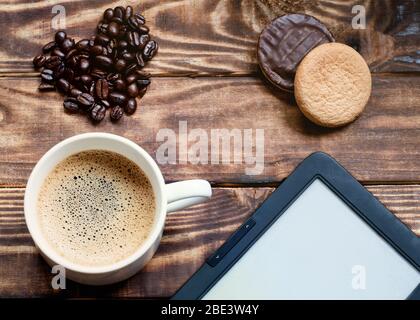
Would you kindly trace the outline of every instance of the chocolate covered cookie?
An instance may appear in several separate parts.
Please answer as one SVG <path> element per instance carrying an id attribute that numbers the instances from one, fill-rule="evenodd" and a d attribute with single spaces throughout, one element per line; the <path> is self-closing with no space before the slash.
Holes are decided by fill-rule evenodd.
<path id="1" fill-rule="evenodd" d="M 321 44 L 335 41 L 332 35 L 325 25 L 315 18 L 311 16 L 303 14 L 287 14 L 274 19 L 262 32 L 259 38 L 258 45 L 258 62 L 265 76 L 276 86 L 284 90 L 291 92 L 294 88 L 294 78 L 297 67 L 301 61 L 310 50 Z"/>

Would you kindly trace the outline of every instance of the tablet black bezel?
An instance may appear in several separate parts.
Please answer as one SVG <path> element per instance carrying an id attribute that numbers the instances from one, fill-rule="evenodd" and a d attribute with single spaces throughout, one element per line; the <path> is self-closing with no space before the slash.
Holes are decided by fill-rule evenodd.
<path id="1" fill-rule="evenodd" d="M 214 285 L 261 236 L 288 208 L 306 189 L 315 179 L 320 179 L 342 200 L 348 205 L 375 231 L 420 272 L 420 239 L 412 231 L 387 209 L 347 171 L 333 158 L 322 152 L 316 152 L 307 157 L 255 212 L 250 218 L 255 221 L 255 225 L 242 237 L 214 267 L 205 262 L 199 270 L 176 292 L 172 299 L 201 299 Z M 408 299 L 420 297 L 420 285 L 409 295 Z M 225 243 L 230 242 L 230 238 Z"/>

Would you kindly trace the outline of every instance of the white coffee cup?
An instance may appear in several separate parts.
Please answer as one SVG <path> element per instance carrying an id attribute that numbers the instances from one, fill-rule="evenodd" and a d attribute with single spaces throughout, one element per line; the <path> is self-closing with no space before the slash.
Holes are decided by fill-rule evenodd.
<path id="1" fill-rule="evenodd" d="M 143 268 L 156 252 L 161 239 L 167 213 L 185 208 L 202 202 L 210 198 L 212 192 L 210 184 L 204 180 L 191 180 L 165 184 L 162 174 L 156 163 L 148 153 L 132 141 L 116 135 L 105 133 L 88 133 L 71 137 L 59 143 L 49 150 L 39 161 L 34 168 L 29 178 L 26 188 L 24 202 L 24 210 L 26 223 L 32 238 L 40 252 L 50 266 L 60 265 L 65 268 L 67 278 L 83 284 L 100 285 L 110 284 L 127 279 Z M 57 164 L 69 156 L 87 150 L 105 150 L 115 152 L 126 157 L 138 165 L 146 175 L 150 181 L 154 192 L 156 204 L 156 212 L 154 224 L 148 237 L 133 254 L 118 262 L 111 265 L 95 267 L 79 265 L 67 260 L 56 252 L 43 235 L 38 217 L 37 206 L 39 191 L 46 177 Z"/>

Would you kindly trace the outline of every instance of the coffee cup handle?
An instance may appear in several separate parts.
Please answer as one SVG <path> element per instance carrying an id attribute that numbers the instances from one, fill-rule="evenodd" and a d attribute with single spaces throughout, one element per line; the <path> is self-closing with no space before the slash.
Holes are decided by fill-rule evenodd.
<path id="1" fill-rule="evenodd" d="M 205 180 L 195 179 L 197 180 L 188 180 L 167 184 L 166 183 L 167 203 L 167 213 L 180 210 L 190 206 L 198 204 L 210 199 L 212 192 L 211 186 L 209 182 Z"/>

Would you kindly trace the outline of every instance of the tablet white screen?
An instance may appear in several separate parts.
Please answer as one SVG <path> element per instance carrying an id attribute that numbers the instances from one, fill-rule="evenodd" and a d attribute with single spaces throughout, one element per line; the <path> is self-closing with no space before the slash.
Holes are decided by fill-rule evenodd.
<path id="1" fill-rule="evenodd" d="M 402 257 L 367 224 L 345 203 L 318 178 L 312 183 L 271 227 L 244 255 L 210 290 L 202 299 L 405 299 L 420 282 L 420 273 Z"/>

